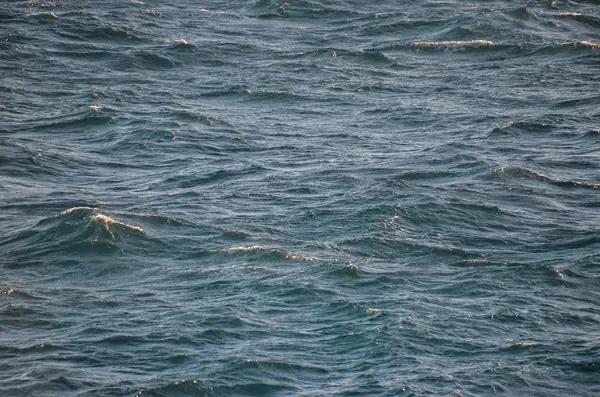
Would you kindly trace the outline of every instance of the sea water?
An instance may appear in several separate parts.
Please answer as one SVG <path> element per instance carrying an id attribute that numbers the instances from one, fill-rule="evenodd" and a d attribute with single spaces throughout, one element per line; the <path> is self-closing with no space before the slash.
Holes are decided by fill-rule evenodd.
<path id="1" fill-rule="evenodd" d="M 0 8 L 0 396 L 135 396 L 599 396 L 600 390 L 600 10 L 597 1 L 305 0 L 166 1 L 152 0 L 2 0 Z"/>

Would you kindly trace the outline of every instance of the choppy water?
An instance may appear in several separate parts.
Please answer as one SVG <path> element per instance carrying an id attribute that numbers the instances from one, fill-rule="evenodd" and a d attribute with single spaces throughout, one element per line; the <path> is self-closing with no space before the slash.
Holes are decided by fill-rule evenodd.
<path id="1" fill-rule="evenodd" d="M 297 1 L 293 0 L 183 1 L 4 1 L 0 2 L 0 389 L 2 396 L 395 396 L 594 396 L 600 394 L 600 12 L 598 1 Z"/>

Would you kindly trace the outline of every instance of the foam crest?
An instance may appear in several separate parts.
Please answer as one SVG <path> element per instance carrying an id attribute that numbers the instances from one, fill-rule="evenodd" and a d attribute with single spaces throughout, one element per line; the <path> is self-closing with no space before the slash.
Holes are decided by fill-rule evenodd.
<path id="1" fill-rule="evenodd" d="M 535 346 L 538 344 L 535 342 L 530 342 L 522 341 L 524 342 L 519 341 L 521 342 L 517 342 L 512 346 L 519 347 L 528 347 Z"/>
<path id="2" fill-rule="evenodd" d="M 315 259 L 309 256 L 304 256 L 291 253 L 290 253 L 285 256 L 285 259 L 297 261 L 312 261 Z"/>
<path id="3" fill-rule="evenodd" d="M 105 215 L 101 214 L 95 214 L 91 219 L 94 221 L 100 222 L 104 224 L 109 232 L 108 227 L 112 225 L 119 226 L 145 234 L 145 231 L 140 227 L 116 220 Z"/>
<path id="4" fill-rule="evenodd" d="M 110 235 L 114 239 L 115 237 L 113 233 L 110 229 L 110 227 L 119 227 L 144 234 L 146 234 L 143 228 L 120 221 L 114 219 L 106 215 L 96 212 L 98 210 L 95 208 L 83 206 L 79 206 L 70 208 L 59 213 L 57 216 L 66 216 L 74 213 L 81 212 L 91 214 L 89 219 L 94 222 L 97 222 L 103 225 L 105 229 Z"/>
<path id="5" fill-rule="evenodd" d="M 269 251 L 266 247 L 258 245 L 254 246 L 248 246 L 232 247 L 221 250 L 224 252 L 250 252 Z"/>
<path id="6" fill-rule="evenodd" d="M 462 263 L 469 264 L 486 264 L 490 262 L 488 260 L 476 259 L 466 259 L 468 260 L 463 260 Z"/>
<path id="7" fill-rule="evenodd" d="M 587 46 L 596 49 L 600 49 L 600 43 L 596 43 L 591 41 L 578 41 L 574 44 L 585 46 Z"/>
<path id="8" fill-rule="evenodd" d="M 204 8 L 200 8 L 199 11 L 203 13 L 215 15 L 231 15 L 226 11 L 212 10 Z"/>
<path id="9" fill-rule="evenodd" d="M 582 14 L 578 12 L 560 12 L 556 14 L 556 16 L 561 17 L 575 17 L 582 16 Z"/>

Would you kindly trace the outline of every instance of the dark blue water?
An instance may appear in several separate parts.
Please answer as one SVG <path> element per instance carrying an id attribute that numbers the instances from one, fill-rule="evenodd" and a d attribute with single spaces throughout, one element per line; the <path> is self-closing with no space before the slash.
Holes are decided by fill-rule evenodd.
<path id="1" fill-rule="evenodd" d="M 455 396 L 600 396 L 600 9 L 598 1 L 448 1 L 243 0 L 237 1 L 1 0 L 0 11 L 0 396 Z"/>

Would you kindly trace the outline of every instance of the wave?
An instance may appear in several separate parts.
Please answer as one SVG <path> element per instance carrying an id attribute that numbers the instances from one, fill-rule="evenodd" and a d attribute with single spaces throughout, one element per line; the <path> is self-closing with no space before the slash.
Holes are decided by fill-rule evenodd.
<path id="1" fill-rule="evenodd" d="M 340 49 L 342 50 L 331 50 L 331 55 L 337 57 L 344 59 L 345 58 L 351 58 L 352 61 L 365 61 L 372 64 L 385 64 L 383 65 L 397 64 L 396 60 L 386 55 L 382 52 L 374 50 L 364 50 L 358 51 L 346 50 Z"/>
<path id="2" fill-rule="evenodd" d="M 576 41 L 573 43 L 575 46 L 579 46 L 590 47 L 596 49 L 600 49 L 600 42 L 594 42 L 587 40 L 585 41 Z"/>
<path id="3" fill-rule="evenodd" d="M 28 178 L 34 178 L 41 175 L 60 175 L 62 166 L 66 165 L 66 163 L 53 154 L 43 153 L 35 149 L 38 145 L 30 147 L 34 143 L 29 143 L 25 145 L 0 138 L 0 144 L 3 148 L 3 152 L 0 156 L 0 169 L 5 177 L 25 177 L 29 179 L 28 181 L 15 182 L 21 185 L 31 187 L 35 186 L 35 182 Z"/>
<path id="4" fill-rule="evenodd" d="M 245 381 L 241 380 L 233 381 L 228 384 L 215 380 L 207 382 L 192 380 L 187 380 L 173 381 L 166 385 L 153 388 L 145 388 L 134 397 L 162 397 L 166 396 L 173 397 L 204 396 L 211 396 L 218 395 L 229 396 L 252 395 L 268 395 L 280 393 L 287 394 L 298 392 L 298 388 L 285 383 L 277 383 L 274 381 Z"/>
<path id="5" fill-rule="evenodd" d="M 340 61 L 351 62 L 355 64 L 391 66 L 401 66 L 397 60 L 376 48 L 371 49 L 357 50 L 338 48 L 329 48 L 325 49 L 320 49 L 316 50 L 281 53 L 279 57 L 286 59 L 302 61 L 305 60 L 325 60 L 335 58 Z M 303 66 L 305 62 L 299 63 L 298 66 Z"/>
<path id="6" fill-rule="evenodd" d="M 0 247 L 4 247 L 8 253 L 9 261 L 17 264 L 22 263 L 35 263 L 35 258 L 50 258 L 55 254 L 60 254 L 64 259 L 69 259 L 69 254 L 79 255 L 84 254 L 106 254 L 119 253 L 126 249 L 133 252 L 144 252 L 153 245 L 154 249 L 163 245 L 160 241 L 149 237 L 143 228 L 101 213 L 97 208 L 85 206 L 78 206 L 69 208 L 52 217 L 44 219 L 34 226 L 8 235 L 0 240 Z M 69 260 L 63 260 L 67 264 Z"/>
<path id="7" fill-rule="evenodd" d="M 508 132 L 518 131 L 532 133 L 530 132 L 539 133 L 548 133 L 556 128 L 555 122 L 542 120 L 541 121 L 535 120 L 527 120 L 525 121 L 511 121 L 505 124 L 501 127 L 496 127 L 490 132 L 493 134 L 505 134 Z"/>
<path id="8" fill-rule="evenodd" d="M 78 132 L 89 127 L 108 125 L 114 121 L 114 119 L 108 115 L 101 113 L 90 108 L 88 104 L 82 104 L 81 107 L 86 109 L 72 114 L 47 117 L 39 117 L 39 114 L 32 120 L 34 124 L 23 127 L 29 130 L 42 131 Z"/>
<path id="9" fill-rule="evenodd" d="M 115 239 L 115 236 L 111 229 L 115 227 L 120 227 L 141 233 L 141 234 L 145 234 L 145 231 L 140 227 L 129 224 L 119 221 L 113 219 L 105 215 L 101 214 L 96 214 L 91 217 L 91 221 L 96 221 L 101 223 L 113 239 Z"/>
<path id="10" fill-rule="evenodd" d="M 18 13 L 12 12 L 10 12 L 14 10 L 4 10 L 0 11 L 0 21 L 10 22 L 14 22 L 15 20 L 20 19 L 21 15 Z"/>
<path id="11" fill-rule="evenodd" d="M 45 21 L 50 20 L 58 19 L 58 17 L 55 13 L 50 11 L 50 12 L 35 13 L 28 15 L 29 18 L 33 18 L 41 22 Z"/>
<path id="12" fill-rule="evenodd" d="M 589 136 L 596 137 L 600 134 L 600 129 L 593 129 L 595 130 L 591 130 L 585 135 Z"/>
<path id="13" fill-rule="evenodd" d="M 141 218 L 146 222 L 150 222 L 155 223 L 159 225 L 165 225 L 184 226 L 189 224 L 189 222 L 170 217 L 158 214 L 150 214 L 140 213 L 133 216 Z"/>
<path id="14" fill-rule="evenodd" d="M 354 278 L 359 277 L 359 276 L 363 271 L 358 266 L 351 263 L 346 265 L 341 268 L 339 268 L 332 270 L 331 274 L 336 276 L 340 276 L 344 278 Z"/>
<path id="15" fill-rule="evenodd" d="M 353 238 L 347 239 L 339 243 L 339 248 L 354 257 L 369 258 L 375 257 L 387 260 L 396 260 L 407 252 L 418 256 L 432 255 L 438 258 L 446 258 L 447 260 L 456 262 L 465 259 L 476 257 L 479 255 L 479 251 L 457 246 L 448 241 L 411 236 L 407 232 L 403 230 L 400 238 L 396 233 L 388 233 L 384 234 L 380 233 L 369 236 Z"/>
<path id="16" fill-rule="evenodd" d="M 263 19 L 283 18 L 304 19 L 338 18 L 342 19 L 355 17 L 363 15 L 361 13 L 353 10 L 349 7 L 342 6 L 338 7 L 330 3 L 328 4 L 320 2 L 301 0 L 290 2 L 283 2 L 276 0 L 257 0 L 250 6 L 250 10 L 253 16 Z"/>
<path id="17" fill-rule="evenodd" d="M 575 40 L 573 41 L 569 41 L 557 43 L 550 45 L 545 46 L 541 49 L 546 50 L 558 50 L 581 49 L 600 49 L 600 42 L 596 42 L 589 40 Z"/>
<path id="18" fill-rule="evenodd" d="M 582 14 L 578 12 L 559 12 L 553 15 L 560 17 L 577 17 L 582 16 Z"/>
<path id="19" fill-rule="evenodd" d="M 222 183 L 229 180 L 236 180 L 249 175 L 259 175 L 265 173 L 266 169 L 261 166 L 255 165 L 251 165 L 240 169 L 223 169 L 212 172 L 206 175 L 196 175 L 196 172 L 191 172 L 187 175 L 182 174 L 175 176 L 169 176 L 162 180 L 158 180 L 154 183 L 164 186 L 174 186 L 180 189 L 186 189 L 195 188 L 201 186 L 212 185 Z M 218 153 L 218 149 L 214 151 Z"/>
<path id="20" fill-rule="evenodd" d="M 115 44 L 122 44 L 126 45 L 133 44 L 138 44 L 146 42 L 150 42 L 150 38 L 144 32 L 136 30 L 126 26 L 102 26 L 104 23 L 98 20 L 88 20 L 87 23 L 78 21 L 69 25 L 65 32 L 75 37 L 87 39 L 92 42 L 109 42 Z M 74 21 L 71 17 L 70 21 Z"/>
<path id="21" fill-rule="evenodd" d="M 518 341 L 505 348 L 506 351 L 509 351 L 514 352 L 519 351 L 522 349 L 530 348 L 538 346 L 538 342 L 528 341 Z"/>
<path id="22" fill-rule="evenodd" d="M 533 19 L 537 19 L 537 13 L 533 11 L 530 7 L 522 6 L 515 8 L 504 10 L 503 14 L 517 19 L 524 20 Z"/>
<path id="23" fill-rule="evenodd" d="M 545 54 L 552 55 L 558 55 L 562 54 L 569 55 L 591 50 L 594 52 L 600 48 L 600 43 L 595 41 L 587 40 L 553 41 L 548 40 L 528 41 L 495 41 L 483 39 L 476 39 L 472 40 L 413 41 L 406 43 L 398 43 L 388 44 L 371 48 L 369 51 L 378 51 L 389 57 L 392 54 L 398 51 L 407 50 L 417 51 L 417 53 L 422 53 L 442 51 L 456 51 L 472 53 L 491 54 L 496 54 L 504 59 L 508 55 L 512 57 L 526 57 Z"/>
<path id="24" fill-rule="evenodd" d="M 600 95 L 590 95 L 592 96 L 587 95 L 580 98 L 574 99 L 567 99 L 559 101 L 553 105 L 556 108 L 566 108 L 571 107 L 584 106 L 588 105 L 595 106 L 600 102 Z"/>
<path id="25" fill-rule="evenodd" d="M 20 347 L 0 345 L 0 352 L 9 357 L 14 358 L 25 355 L 34 354 L 34 355 L 45 352 L 50 352 L 59 351 L 63 349 L 59 346 L 56 345 L 45 343 L 24 347 Z"/>
<path id="26" fill-rule="evenodd" d="M 219 250 L 214 250 L 208 251 L 214 253 L 237 254 L 245 254 L 249 253 L 256 254 L 263 254 L 273 258 L 283 259 L 287 260 L 296 261 L 314 261 L 315 258 L 308 256 L 298 254 L 281 249 L 277 248 L 261 246 L 262 245 L 256 245 L 252 246 L 239 246 L 226 248 Z"/>
<path id="27" fill-rule="evenodd" d="M 540 172 L 532 170 L 522 166 L 505 164 L 492 168 L 492 174 L 502 177 L 531 178 L 556 186 L 566 188 L 583 188 L 599 190 L 600 188 L 600 183 L 596 183 L 584 181 L 554 179 Z"/>
<path id="28" fill-rule="evenodd" d="M 196 46 L 185 39 L 173 39 L 171 40 L 167 40 L 163 41 L 163 43 L 168 44 L 170 44 L 170 48 L 173 49 L 188 50 L 192 50 L 196 49 Z"/>
<path id="29" fill-rule="evenodd" d="M 203 8 L 199 8 L 199 11 L 204 14 L 207 14 L 212 16 L 223 17 L 235 18 L 239 18 L 241 17 L 237 14 L 229 11 L 213 9 Z"/>
<path id="30" fill-rule="evenodd" d="M 477 40 L 457 41 L 451 40 L 453 41 L 416 41 L 409 44 L 410 47 L 419 48 L 429 48 L 452 47 L 491 47 L 495 45 L 492 41 L 488 40 Z"/>
<path id="31" fill-rule="evenodd" d="M 224 119 L 219 117 L 207 115 L 191 110 L 179 109 L 181 110 L 164 110 L 166 111 L 159 110 L 157 113 L 162 116 L 166 119 L 173 119 L 177 121 L 194 122 L 198 122 L 204 124 L 208 126 L 213 126 L 217 125 L 227 127 L 233 127 L 230 123 Z"/>
<path id="32" fill-rule="evenodd" d="M 276 91 L 252 88 L 241 86 L 231 86 L 216 90 L 200 93 L 200 96 L 211 98 L 214 97 L 237 96 L 241 98 L 247 98 L 255 100 L 259 99 L 262 100 L 307 100 L 308 98 L 304 96 L 295 94 L 285 90 L 280 90 Z"/>
<path id="33" fill-rule="evenodd" d="M 63 211 L 58 214 L 57 217 L 63 217 L 69 215 L 78 213 L 83 214 L 87 214 L 92 222 L 99 222 L 114 240 L 116 235 L 110 230 L 115 228 L 138 232 L 145 235 L 145 231 L 140 227 L 116 220 L 110 217 L 100 213 L 95 208 L 82 206 L 83 207 L 73 207 Z"/>
<path id="34" fill-rule="evenodd" d="M 177 67 L 180 63 L 174 59 L 172 57 L 157 51 L 149 50 L 141 50 L 126 54 L 125 57 L 120 59 L 119 62 L 124 67 L 128 69 L 131 68 L 136 69 L 141 68 L 145 69 L 158 70 L 171 69 Z"/>
<path id="35" fill-rule="evenodd" d="M 560 13 L 553 14 L 556 18 L 573 20 L 580 23 L 590 26 L 594 28 L 600 28 L 600 18 L 582 13 L 583 12 L 558 12 Z"/>

